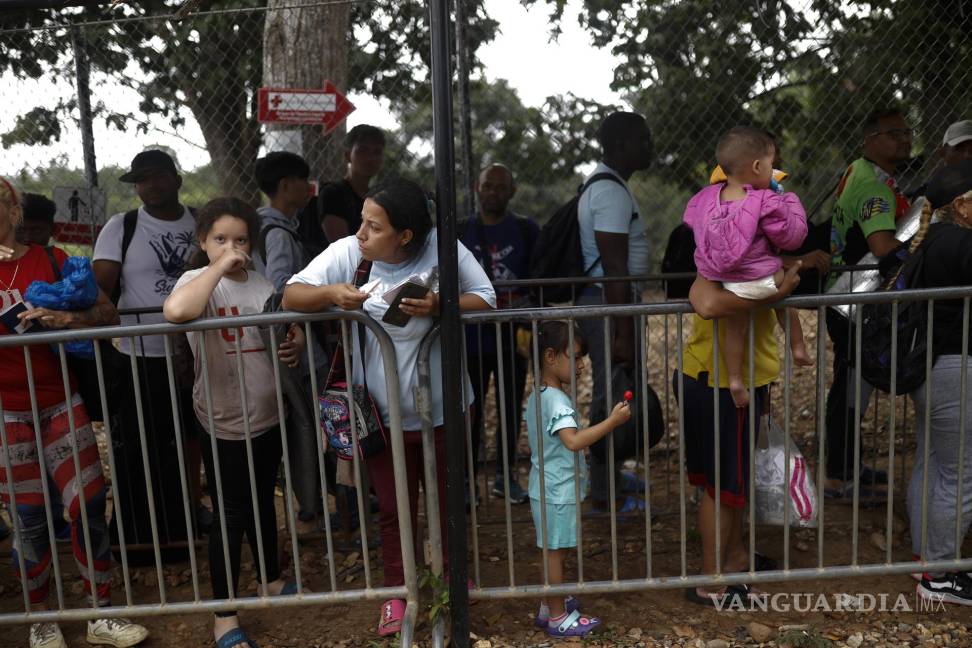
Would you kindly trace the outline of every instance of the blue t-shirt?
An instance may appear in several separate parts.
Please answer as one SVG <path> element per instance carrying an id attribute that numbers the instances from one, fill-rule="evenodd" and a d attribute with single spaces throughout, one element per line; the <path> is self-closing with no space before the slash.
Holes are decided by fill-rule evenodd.
<path id="1" fill-rule="evenodd" d="M 460 236 L 461 242 L 475 257 L 492 281 L 499 281 L 529 278 L 530 256 L 539 233 L 539 227 L 532 219 L 521 217 L 509 211 L 506 217 L 497 224 L 487 225 L 477 216 L 469 221 Z M 526 305 L 528 294 L 526 290 L 497 289 L 496 294 L 497 308 L 513 308 Z M 483 325 L 482 354 L 496 354 L 495 325 Z M 468 326 L 466 332 L 468 353 L 476 355 L 480 354 L 479 334 L 480 326 Z"/>
<path id="2" fill-rule="evenodd" d="M 578 418 L 569 396 L 559 389 L 544 386 L 541 390 L 541 418 L 543 429 L 544 486 L 546 493 L 546 502 L 552 504 L 577 504 L 574 485 L 574 470 L 575 456 L 579 461 L 580 491 L 582 500 L 586 489 L 587 465 L 583 458 L 564 445 L 558 433 L 562 429 L 579 427 Z M 540 500 L 540 462 L 539 458 L 535 396 L 534 391 L 528 398 L 524 413 L 528 429 L 528 438 L 531 451 L 531 470 L 529 478 L 529 495 L 531 499 Z"/>

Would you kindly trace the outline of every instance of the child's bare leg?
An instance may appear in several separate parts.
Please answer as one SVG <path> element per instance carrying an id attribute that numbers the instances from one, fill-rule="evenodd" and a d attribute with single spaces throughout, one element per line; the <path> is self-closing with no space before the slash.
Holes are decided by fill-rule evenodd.
<path id="1" fill-rule="evenodd" d="M 749 320 L 749 313 L 745 313 L 725 318 L 726 326 L 725 344 L 721 351 L 727 367 L 729 388 L 734 402 L 737 407 L 745 407 L 749 402 L 749 395 L 743 375 L 743 367 L 745 343 Z"/>
<path id="2" fill-rule="evenodd" d="M 790 348 L 793 361 L 797 366 L 812 366 L 814 362 L 807 349 L 797 309 L 789 308 L 784 309 L 776 309 L 775 313 L 781 328 L 785 330 L 787 319 L 790 323 Z"/>
<path id="3" fill-rule="evenodd" d="M 787 309 L 776 309 L 777 318 L 781 328 L 785 330 L 786 322 L 784 315 L 790 321 L 790 348 L 794 363 L 799 366 L 812 366 L 814 362 L 807 350 L 803 333 L 797 310 L 789 308 Z M 779 288 L 784 276 L 784 271 L 781 269 L 774 274 L 774 282 Z"/>
<path id="4" fill-rule="evenodd" d="M 566 549 L 556 549 L 554 550 L 548 550 L 548 576 L 550 585 L 557 585 L 564 583 L 564 566 Z M 550 618 L 557 618 L 565 613 L 564 599 L 562 595 L 557 595 L 544 598 L 544 603 L 548 606 L 550 613 Z"/>

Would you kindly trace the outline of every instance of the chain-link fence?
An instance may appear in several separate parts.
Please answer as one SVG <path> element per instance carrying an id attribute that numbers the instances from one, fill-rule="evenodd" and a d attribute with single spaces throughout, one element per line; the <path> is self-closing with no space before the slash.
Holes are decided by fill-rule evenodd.
<path id="1" fill-rule="evenodd" d="M 161 146 L 175 151 L 184 173 L 183 200 L 192 205 L 226 192 L 259 201 L 252 175 L 253 160 L 267 150 L 286 148 L 305 154 L 316 177 L 330 181 L 343 175 L 343 124 L 328 135 L 320 126 L 262 125 L 258 120 L 258 87 L 321 88 L 328 79 L 354 102 L 378 108 L 389 135 L 383 173 L 412 175 L 431 186 L 431 108 L 426 5 L 417 1 L 241 0 L 229 3 L 199 2 L 194 13 L 178 16 L 179 1 L 158 1 L 55 11 L 7 12 L 0 16 L 1 66 L 8 109 L 0 120 L 4 173 L 13 176 L 27 190 L 54 195 L 65 234 L 74 234 L 70 222 L 102 218 L 137 204 L 133 191 L 116 180 L 132 156 L 143 148 Z M 790 178 L 788 188 L 796 190 L 817 222 L 830 216 L 829 196 L 848 161 L 860 155 L 862 118 L 877 107 L 901 106 L 914 130 L 913 160 L 901 169 L 899 180 L 906 191 L 915 189 L 938 162 L 945 127 L 970 114 L 968 12 L 961 3 L 920 3 L 753 0 L 728 7 L 714 1 L 587 3 L 526 0 L 530 11 L 552 12 L 549 29 L 507 54 L 513 58 L 544 49 L 560 28 L 577 19 L 596 47 L 612 51 L 615 62 L 612 87 L 630 107 L 647 115 L 655 138 L 656 161 L 652 171 L 634 176 L 632 188 L 654 225 L 648 229 L 656 262 L 689 194 L 707 180 L 718 136 L 736 123 L 758 123 L 776 134 Z M 466 18 L 458 46 L 469 54 L 469 114 L 457 107 L 457 120 L 469 126 L 471 145 L 468 157 L 474 170 L 493 160 L 508 164 L 516 173 L 518 188 L 512 207 L 541 221 L 566 199 L 598 156 L 595 132 L 601 117 L 614 108 L 585 98 L 589 75 L 580 69 L 576 81 L 538 107 L 525 105 L 518 92 L 524 82 L 495 79 L 477 56 L 484 45 L 502 35 L 498 3 L 468 0 L 461 5 Z M 89 116 L 93 142 L 83 144 Z"/>

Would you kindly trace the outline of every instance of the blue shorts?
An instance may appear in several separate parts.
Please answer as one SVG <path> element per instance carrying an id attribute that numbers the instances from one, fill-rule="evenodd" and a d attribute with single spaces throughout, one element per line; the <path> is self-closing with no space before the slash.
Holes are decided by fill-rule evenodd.
<path id="1" fill-rule="evenodd" d="M 566 504 L 556 504 L 547 502 L 546 507 L 547 539 L 547 549 L 573 548 L 577 546 L 577 504 L 572 503 Z M 537 535 L 536 540 L 537 548 L 543 548 L 543 540 L 541 516 L 540 500 L 530 498 L 531 510 Z"/>

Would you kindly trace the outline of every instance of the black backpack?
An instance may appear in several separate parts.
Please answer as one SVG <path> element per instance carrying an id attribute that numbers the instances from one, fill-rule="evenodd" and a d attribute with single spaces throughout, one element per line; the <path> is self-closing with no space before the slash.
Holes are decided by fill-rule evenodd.
<path id="1" fill-rule="evenodd" d="M 897 352 L 892 356 L 892 303 L 865 304 L 862 309 L 861 350 L 861 377 L 875 387 L 890 394 L 892 373 L 891 368 L 892 357 L 896 357 L 895 382 L 895 394 L 910 393 L 922 385 L 926 378 L 925 372 L 927 349 L 927 302 L 923 300 L 899 302 L 897 310 Z M 935 236 L 933 229 L 914 253 L 906 255 L 898 271 L 883 290 L 891 291 L 920 288 L 925 255 L 929 240 Z"/>
<path id="2" fill-rule="evenodd" d="M 583 184 L 573 198 L 559 208 L 543 226 L 535 244 L 530 266 L 530 277 L 537 278 L 583 277 L 587 275 L 600 259 L 596 259 L 589 266 L 585 266 L 581 249 L 580 230 L 578 219 L 578 205 L 580 197 L 593 183 L 603 180 L 610 180 L 624 186 L 623 181 L 612 173 L 603 172 L 594 175 Z M 561 285 L 544 287 L 544 305 L 569 301 L 573 294 L 572 285 L 566 283 Z"/>
<path id="3" fill-rule="evenodd" d="M 697 269 L 694 259 L 696 248 L 693 231 L 683 222 L 676 226 L 670 233 L 661 266 L 663 274 L 691 272 L 696 273 Z M 668 279 L 665 283 L 666 299 L 688 299 L 690 289 L 694 280 L 690 278 L 685 279 Z"/>

